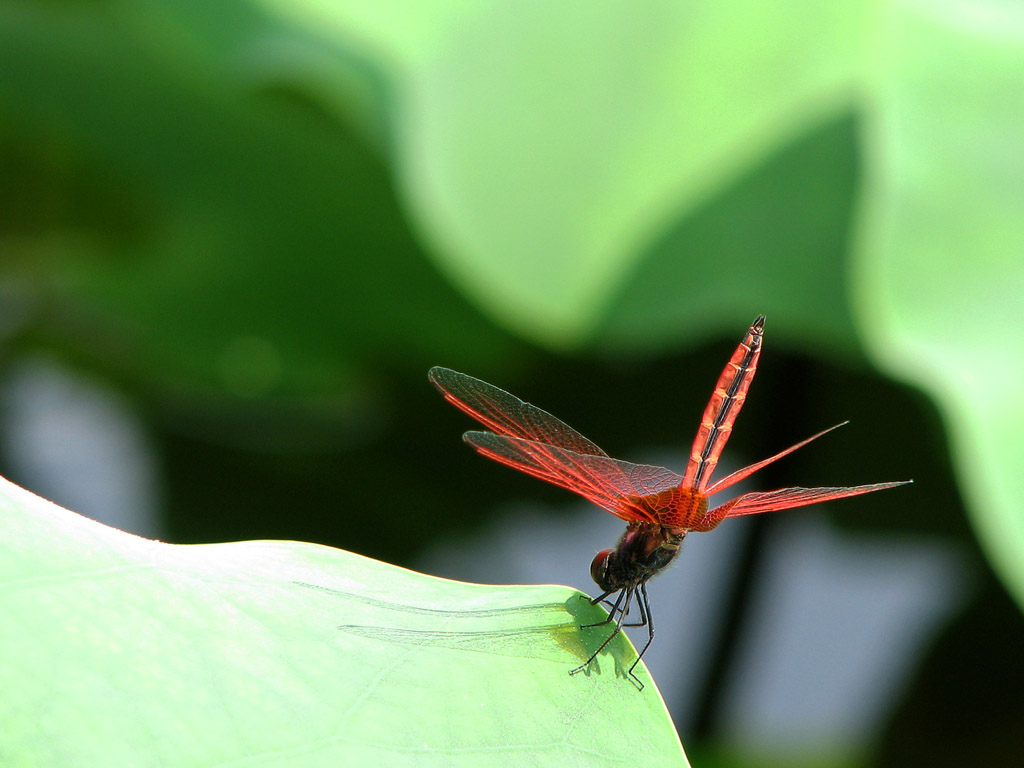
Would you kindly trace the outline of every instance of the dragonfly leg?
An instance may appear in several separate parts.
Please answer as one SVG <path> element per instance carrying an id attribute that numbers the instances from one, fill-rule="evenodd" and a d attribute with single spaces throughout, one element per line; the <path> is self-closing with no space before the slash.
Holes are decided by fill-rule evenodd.
<path id="1" fill-rule="evenodd" d="M 644 603 L 638 599 L 636 603 L 638 607 L 640 615 L 639 621 L 623 623 L 622 627 L 642 627 L 648 625 L 649 617 L 649 607 L 645 612 Z M 629 610 L 629 606 L 627 606 L 626 613 L 628 616 Z M 644 588 L 641 585 L 641 590 Z"/>
<path id="2" fill-rule="evenodd" d="M 647 626 L 648 622 L 649 605 L 645 611 L 645 605 L 637 599 L 637 604 L 640 615 L 639 621 L 631 622 L 621 622 L 621 627 L 638 627 Z M 601 624 L 609 623 L 614 616 L 614 612 L 618 609 L 618 605 L 622 597 L 621 592 L 619 597 L 614 604 L 610 601 L 606 600 L 601 601 L 611 608 L 608 619 L 596 624 L 586 626 L 597 626 Z M 624 617 L 628 617 L 632 607 L 632 600 L 628 599 L 622 607 L 622 613 Z M 641 589 L 645 586 L 641 584 Z"/>
<path id="3" fill-rule="evenodd" d="M 648 640 L 629 669 L 629 674 L 642 690 L 643 684 L 636 676 L 633 671 L 646 651 L 652 643 L 654 638 L 654 625 L 649 602 L 646 590 L 646 581 L 640 585 L 637 602 L 642 618 L 648 627 L 649 633 Z"/>
<path id="4" fill-rule="evenodd" d="M 619 616 L 612 631 L 585 663 L 571 670 L 568 674 L 573 675 L 587 668 L 594 660 L 622 630 L 623 623 L 627 613 L 627 609 L 632 600 L 636 590 L 635 585 L 624 589 L 615 603 L 615 610 L 619 610 Z M 580 628 L 598 626 L 609 623 L 615 614 L 611 612 L 606 620 L 590 625 L 585 625 Z M 619 605 L 625 597 L 625 607 L 620 610 Z M 643 684 L 633 676 L 642 691 Z"/>
<path id="5" fill-rule="evenodd" d="M 609 623 L 614 620 L 616 612 L 620 610 L 620 605 L 628 590 L 623 588 L 609 610 L 609 614 L 604 620 L 594 623 L 585 625 L 581 625 L 581 629 L 604 625 Z M 592 605 L 596 605 L 600 602 L 608 602 L 603 599 L 611 592 L 607 592 L 602 595 L 589 601 Z M 627 600 L 625 605 L 622 610 L 623 615 L 628 613 L 629 604 L 630 600 Z"/>

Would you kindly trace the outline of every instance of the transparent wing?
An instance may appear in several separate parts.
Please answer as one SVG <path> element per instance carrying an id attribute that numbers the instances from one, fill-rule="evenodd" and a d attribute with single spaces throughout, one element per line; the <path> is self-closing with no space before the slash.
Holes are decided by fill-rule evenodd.
<path id="1" fill-rule="evenodd" d="M 908 484 L 913 481 L 899 481 L 849 487 L 827 487 L 811 488 L 795 487 L 763 492 L 753 492 L 742 495 L 711 512 L 709 517 L 715 516 L 720 510 L 724 510 L 722 517 L 731 517 L 775 511 L 855 496 Z"/>
<path id="2" fill-rule="evenodd" d="M 446 400 L 497 434 L 549 444 L 581 454 L 607 456 L 606 452 L 591 441 L 553 415 L 522 400 L 501 389 L 476 378 L 442 367 L 433 367 L 427 377 L 444 396 Z"/>
<path id="3" fill-rule="evenodd" d="M 722 490 L 748 477 L 764 467 L 802 447 L 833 430 L 845 425 L 849 421 L 846 421 L 824 430 L 768 458 L 755 463 L 734 472 L 710 485 L 705 492 L 709 496 Z"/>
<path id="4" fill-rule="evenodd" d="M 645 502 L 645 497 L 652 496 L 679 485 L 682 480 L 681 476 L 665 468 L 652 465 L 635 464 L 611 458 L 607 456 L 580 453 L 555 445 L 485 432 L 471 431 L 464 434 L 464 440 L 482 455 L 523 472 L 576 493 L 624 520 L 635 522 L 659 523 L 657 511 Z"/>

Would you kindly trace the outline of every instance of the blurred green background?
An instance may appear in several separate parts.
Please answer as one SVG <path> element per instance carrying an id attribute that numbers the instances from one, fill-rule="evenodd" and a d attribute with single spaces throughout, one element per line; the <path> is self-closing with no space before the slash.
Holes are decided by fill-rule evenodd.
<path id="1" fill-rule="evenodd" d="M 593 550 L 613 544 L 619 521 L 560 492 L 474 457 L 458 438 L 469 422 L 441 402 L 424 377 L 434 363 L 468 372 L 545 407 L 621 458 L 680 466 L 717 373 L 755 315 L 768 315 L 761 368 L 727 454 L 732 465 L 759 459 L 843 418 L 852 425 L 764 472 L 758 486 L 854 484 L 914 478 L 915 486 L 833 505 L 729 524 L 688 542 L 681 566 L 651 585 L 660 634 L 649 660 L 694 765 L 1008 765 L 1023 752 L 1024 475 L 1024 374 L 1015 328 L 1024 292 L 1024 9 L 1000 2 L 773 3 L 731 2 L 548 3 L 0 0 L 0 472 L 38 493 L 118 527 L 180 543 L 280 537 L 321 542 L 436 574 L 492 582 L 567 582 L 586 590 Z"/>

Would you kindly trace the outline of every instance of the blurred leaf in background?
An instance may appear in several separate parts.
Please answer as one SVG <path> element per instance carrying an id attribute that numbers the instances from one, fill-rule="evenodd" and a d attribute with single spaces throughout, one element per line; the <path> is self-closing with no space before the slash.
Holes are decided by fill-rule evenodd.
<path id="1" fill-rule="evenodd" d="M 423 376 L 430 364 L 446 364 L 500 384 L 556 413 L 624 459 L 685 448 L 722 360 L 755 314 L 768 314 L 765 358 L 731 449 L 755 460 L 845 417 L 855 420 L 845 434 L 771 472 L 764 483 L 821 485 L 915 478 L 912 491 L 863 504 L 836 519 L 906 556 L 859 566 L 865 606 L 882 590 L 909 596 L 877 608 L 839 637 L 889 637 L 866 617 L 921 616 L 887 669 L 878 658 L 855 669 L 890 686 L 865 698 L 873 713 L 841 738 L 797 732 L 768 750 L 811 764 L 848 760 L 894 764 L 910 743 L 929 764 L 999 764 L 998 755 L 1020 754 L 1021 685 L 987 698 L 981 681 L 1007 680 L 1024 628 L 1006 593 L 1024 604 L 1024 518 L 1019 511 L 1024 425 L 1013 312 L 1024 295 L 1024 91 L 1024 10 L 1001 2 L 775 3 L 363 3 L 148 0 L 71 3 L 0 0 L 0 330 L 3 340 L 3 472 L 97 518 L 116 508 L 151 509 L 151 520 L 117 524 L 184 542 L 269 537 L 312 539 L 406 565 L 444 551 L 451 536 L 488 561 L 480 580 L 555 580 L 550 556 L 525 575 L 513 569 L 561 524 L 559 515 L 493 514 L 508 497 L 562 498 L 472 461 L 456 439 L 460 423 L 436 401 Z M 677 726 L 710 754 L 767 754 L 764 722 L 729 703 L 782 662 L 748 655 L 777 636 L 757 616 L 787 614 L 770 586 L 788 583 L 780 562 L 806 562 L 779 545 L 772 518 L 725 544 L 718 613 L 678 613 L 707 643 L 676 703 Z M 912 713 L 937 700 L 985 714 L 986 729 L 956 734 Z M 576 567 L 584 588 L 594 509 L 557 539 L 561 552 L 582 545 Z M 942 577 L 901 580 L 899 564 L 921 545 Z M 846 547 L 810 527 L 790 531 L 806 553 Z M 803 686 L 759 708 L 778 712 L 821 679 L 802 653 Z M 932 647 L 932 658 L 960 658 L 960 674 L 921 658 Z M 945 635 L 937 635 L 971 593 L 973 602 Z M 858 689 L 837 684 L 834 701 L 850 702 Z M 854 651 L 822 639 L 842 659 Z M 962 494 L 977 543 L 963 522 Z"/>

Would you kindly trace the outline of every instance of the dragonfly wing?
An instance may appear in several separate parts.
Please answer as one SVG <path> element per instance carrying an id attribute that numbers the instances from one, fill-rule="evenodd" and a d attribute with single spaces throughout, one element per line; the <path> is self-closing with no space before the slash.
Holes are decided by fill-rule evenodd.
<path id="1" fill-rule="evenodd" d="M 608 457 L 601 448 L 553 415 L 479 379 L 442 367 L 433 367 L 428 374 L 429 379 L 450 403 L 498 434 L 559 447 L 576 453 Z"/>
<path id="2" fill-rule="evenodd" d="M 824 435 L 848 423 L 848 420 L 820 432 L 768 458 L 755 463 L 734 472 L 710 485 L 706 491 L 709 496 L 725 489 L 734 484 L 743 480 L 764 467 L 782 458 Z"/>
<path id="3" fill-rule="evenodd" d="M 471 431 L 464 434 L 464 440 L 482 455 L 523 472 L 576 493 L 624 520 L 659 524 L 656 511 L 643 502 L 645 497 L 652 496 L 679 485 L 681 476 L 665 468 L 652 465 L 635 464 L 602 456 L 577 452 L 555 445 L 485 432 Z"/>
<path id="4" fill-rule="evenodd" d="M 823 487 L 813 488 L 793 487 L 764 492 L 753 492 L 745 494 L 712 511 L 708 516 L 713 516 L 721 510 L 725 510 L 723 517 L 732 517 L 781 510 L 855 496 L 908 484 L 913 481 L 899 481 L 849 487 Z"/>

